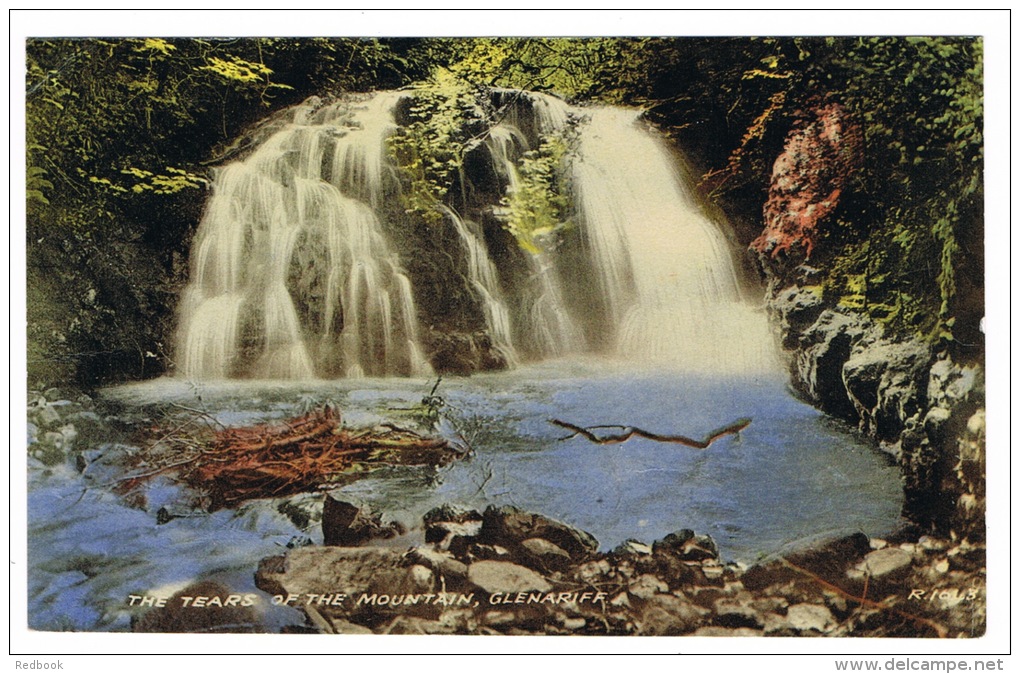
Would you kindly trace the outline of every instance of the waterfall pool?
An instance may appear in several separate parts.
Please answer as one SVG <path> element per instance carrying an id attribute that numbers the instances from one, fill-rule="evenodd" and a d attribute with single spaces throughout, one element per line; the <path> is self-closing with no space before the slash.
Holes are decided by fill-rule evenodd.
<path id="1" fill-rule="evenodd" d="M 803 547 L 816 540 L 859 531 L 876 537 L 899 526 L 902 493 L 897 469 L 890 459 L 840 424 L 793 398 L 777 375 L 708 377 L 661 371 L 640 372 L 598 361 L 570 360 L 528 366 L 512 372 L 444 378 L 436 392 L 446 401 L 440 432 L 469 441 L 473 456 L 440 469 L 403 467 L 380 470 L 332 492 L 335 497 L 365 504 L 413 528 L 397 545 L 415 545 L 422 513 L 445 502 L 480 509 L 490 504 L 509 504 L 555 518 L 592 533 L 606 551 L 631 538 L 649 543 L 683 527 L 713 536 L 725 559 L 747 563 L 780 550 Z M 181 498 L 181 488 L 168 481 L 151 484 L 145 505 L 129 504 L 110 490 L 86 482 L 72 468 L 29 468 L 30 614 L 34 630 L 129 630 L 129 595 L 173 591 L 199 579 L 216 579 L 241 592 L 255 592 L 252 576 L 260 559 L 281 552 L 296 535 L 322 542 L 317 522 L 287 515 L 303 508 L 313 513 L 323 498 L 319 494 L 249 502 L 236 509 L 157 523 L 157 508 Z M 297 382 L 230 382 L 195 384 L 166 378 L 106 390 L 103 397 L 121 404 L 127 413 L 166 403 L 203 409 L 227 426 L 295 416 L 309 406 L 329 401 L 338 404 L 349 426 L 397 419 L 429 393 L 435 381 L 419 378 Z M 620 444 L 598 445 L 578 436 L 564 440 L 565 430 L 548 422 L 553 418 L 582 426 L 623 424 L 662 434 L 679 434 L 698 438 L 743 416 L 753 420 L 738 436 L 723 436 L 705 450 L 635 438 Z M 288 608 L 266 615 L 267 627 L 298 620 Z"/>

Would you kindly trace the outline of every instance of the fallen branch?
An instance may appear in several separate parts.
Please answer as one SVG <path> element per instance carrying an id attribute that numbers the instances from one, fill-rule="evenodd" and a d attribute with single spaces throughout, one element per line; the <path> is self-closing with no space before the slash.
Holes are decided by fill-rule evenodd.
<path id="1" fill-rule="evenodd" d="M 548 422 L 574 432 L 560 440 L 565 440 L 579 435 L 596 444 L 605 445 L 622 443 L 634 437 L 640 437 L 658 442 L 680 444 L 698 449 L 704 449 L 711 445 L 717 439 L 726 435 L 737 434 L 751 423 L 752 418 L 741 418 L 730 424 L 710 432 L 703 440 L 696 439 L 681 435 L 662 435 L 650 432 L 633 426 L 613 425 L 603 425 L 587 427 L 582 427 L 556 419 L 550 419 Z M 623 433 L 612 435 L 599 436 L 592 432 L 591 428 L 620 428 L 625 429 Z"/>

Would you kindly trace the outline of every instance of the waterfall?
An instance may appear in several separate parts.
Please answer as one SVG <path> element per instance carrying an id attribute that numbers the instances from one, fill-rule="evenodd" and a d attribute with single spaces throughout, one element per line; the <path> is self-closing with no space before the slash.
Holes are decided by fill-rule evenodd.
<path id="1" fill-rule="evenodd" d="M 392 113 L 400 94 L 380 94 L 359 105 L 336 105 L 320 109 L 307 105 L 294 109 L 291 121 L 278 130 L 245 160 L 228 165 L 217 174 L 211 198 L 193 244 L 191 278 L 180 309 L 178 352 L 180 374 L 188 378 L 209 379 L 238 376 L 303 379 L 321 376 L 420 375 L 430 372 L 419 343 L 417 315 L 409 282 L 375 211 L 385 196 L 386 137 L 395 127 Z"/>
<path id="2" fill-rule="evenodd" d="M 696 370 L 757 370 L 773 366 L 772 340 L 765 317 L 743 302 L 728 243 L 716 224 L 703 214 L 664 142 L 640 123 L 638 111 L 610 107 L 576 108 L 545 94 L 499 91 L 492 98 L 501 115 L 472 148 L 486 158 L 487 183 L 479 190 L 469 189 L 476 176 L 464 175 L 460 204 L 441 204 L 443 234 L 414 219 L 403 209 L 399 172 L 387 150 L 387 139 L 398 129 L 399 105 L 414 93 L 386 92 L 325 105 L 313 98 L 265 126 L 260 144 L 247 157 L 217 169 L 210 198 L 192 244 L 190 281 L 180 302 L 177 341 L 178 375 L 199 380 L 244 377 L 297 379 L 375 376 L 423 376 L 431 373 L 429 341 L 451 329 L 474 335 L 483 324 L 489 347 L 506 366 L 593 350 L 638 362 Z M 519 189 L 521 157 L 549 136 L 569 129 L 574 140 L 563 185 L 572 203 L 571 223 L 557 241 L 537 252 L 507 251 L 509 235 L 500 233 L 498 200 Z M 448 305 L 475 316 L 448 316 Z"/>
<path id="3" fill-rule="evenodd" d="M 718 226 L 705 216 L 680 173 L 677 161 L 662 140 L 639 123 L 639 111 L 616 108 L 596 108 L 588 111 L 572 173 L 579 230 L 597 278 L 597 295 L 606 313 L 601 319 L 616 330 L 610 349 L 620 356 L 646 363 L 666 364 L 688 370 L 758 371 L 775 367 L 771 334 L 764 316 L 744 303 L 728 244 Z"/>

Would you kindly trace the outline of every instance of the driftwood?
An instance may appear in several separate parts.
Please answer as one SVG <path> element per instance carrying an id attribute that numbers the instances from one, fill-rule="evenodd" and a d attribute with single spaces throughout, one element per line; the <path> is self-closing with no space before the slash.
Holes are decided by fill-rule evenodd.
<path id="1" fill-rule="evenodd" d="M 136 484 L 147 477 L 173 470 L 186 482 L 210 495 L 213 509 L 232 506 L 249 499 L 275 497 L 316 490 L 361 473 L 366 468 L 385 465 L 443 465 L 462 456 L 463 452 L 442 438 L 426 437 L 391 424 L 362 429 L 350 429 L 342 427 L 340 413 L 329 405 L 307 415 L 286 421 L 238 428 L 223 428 L 201 438 L 175 438 L 184 457 L 146 472 L 124 478 Z"/>
<path id="2" fill-rule="evenodd" d="M 602 425 L 583 427 L 556 419 L 550 419 L 549 422 L 573 432 L 560 440 L 568 439 L 579 435 L 596 444 L 605 445 L 622 443 L 634 437 L 641 437 L 658 442 L 679 444 L 698 449 L 704 449 L 711 445 L 717 439 L 726 435 L 737 434 L 751 423 L 751 418 L 741 418 L 732 423 L 710 432 L 701 440 L 696 439 L 681 435 L 663 435 L 646 431 L 637 427 L 620 425 Z M 604 429 L 606 428 L 619 428 L 624 430 L 619 434 L 599 436 L 592 432 L 592 429 Z"/>

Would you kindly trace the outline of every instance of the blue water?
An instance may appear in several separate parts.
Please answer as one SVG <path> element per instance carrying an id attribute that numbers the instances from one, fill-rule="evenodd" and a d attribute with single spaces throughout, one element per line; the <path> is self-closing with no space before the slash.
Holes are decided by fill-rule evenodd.
<path id="1" fill-rule="evenodd" d="M 333 496 L 366 504 L 412 528 L 407 536 L 391 544 L 409 546 L 420 541 L 420 515 L 445 502 L 482 509 L 489 504 L 510 504 L 551 516 L 592 533 L 605 551 L 630 538 L 650 542 L 683 527 L 713 536 L 725 559 L 747 563 L 779 550 L 803 547 L 821 538 L 855 532 L 881 536 L 898 527 L 902 495 L 898 473 L 887 457 L 843 427 L 790 396 L 782 379 L 769 377 L 708 379 L 667 372 L 635 372 L 595 363 L 569 362 L 532 367 L 509 373 L 444 378 L 436 393 L 446 401 L 440 432 L 469 442 L 473 456 L 440 469 L 401 467 L 381 470 L 335 491 Z M 219 580 L 238 592 L 254 591 L 253 575 L 260 558 L 281 553 L 296 535 L 322 542 L 316 519 L 319 495 L 251 502 L 238 509 L 156 524 L 157 508 L 189 497 L 185 489 L 165 479 L 148 485 L 144 503 L 129 504 L 95 481 L 89 482 L 70 467 L 47 469 L 35 464 L 29 469 L 29 626 L 46 630 L 128 630 L 133 609 L 126 604 L 128 594 L 171 593 L 198 579 Z M 132 408 L 166 401 L 208 411 L 224 424 L 243 424 L 292 416 L 326 400 L 338 404 L 352 427 L 384 420 L 412 424 L 405 411 L 428 393 L 434 381 L 393 379 L 328 382 L 232 382 L 198 385 L 167 379 L 110 389 L 103 396 Z M 753 420 L 738 436 L 723 436 L 705 450 L 635 438 L 619 445 L 595 445 L 547 422 L 554 417 L 577 425 L 624 424 L 659 433 L 700 437 L 743 416 Z M 300 620 L 290 609 L 269 609 L 264 601 L 268 628 Z M 311 521 L 296 523 L 283 512 L 289 508 L 311 513 Z"/>

